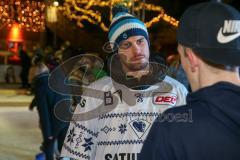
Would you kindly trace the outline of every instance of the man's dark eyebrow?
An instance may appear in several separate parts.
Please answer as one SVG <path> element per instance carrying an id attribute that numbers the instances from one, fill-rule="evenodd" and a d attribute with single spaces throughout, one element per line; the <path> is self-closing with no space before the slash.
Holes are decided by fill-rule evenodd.
<path id="1" fill-rule="evenodd" d="M 121 43 L 121 44 L 124 43 L 129 43 L 131 42 L 127 40 L 123 40 Z"/>
<path id="2" fill-rule="evenodd" d="M 124 42 L 130 43 L 131 43 L 131 42 L 127 40 L 123 40 L 121 43 L 126 43 Z M 140 38 L 135 41 L 143 40 L 144 38 L 145 37 L 140 37 Z"/>
<path id="3" fill-rule="evenodd" d="M 142 40 L 145 38 L 143 37 L 142 37 L 137 40 L 137 41 Z"/>

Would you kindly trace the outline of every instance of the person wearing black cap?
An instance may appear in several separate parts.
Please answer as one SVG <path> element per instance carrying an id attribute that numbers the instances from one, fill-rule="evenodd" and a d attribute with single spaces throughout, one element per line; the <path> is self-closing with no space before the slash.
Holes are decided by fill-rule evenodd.
<path id="1" fill-rule="evenodd" d="M 136 160 L 141 149 L 142 145 L 154 119 L 161 113 L 167 109 L 176 106 L 185 104 L 185 100 L 187 92 L 186 88 L 182 84 L 171 78 L 159 70 L 162 67 L 154 68 L 154 64 L 150 64 L 149 59 L 149 42 L 148 33 L 144 23 L 132 15 L 128 13 L 120 7 L 113 8 L 113 19 L 109 31 L 109 39 L 111 43 L 111 47 L 117 49 L 111 60 L 110 66 L 111 78 L 106 76 L 89 85 L 89 88 L 83 91 L 82 99 L 84 103 L 78 105 L 73 116 L 73 121 L 70 125 L 60 157 L 69 157 L 74 159 L 109 160 L 117 159 L 126 160 Z M 78 117 L 76 114 L 80 114 Z"/>
<path id="2" fill-rule="evenodd" d="M 139 160 L 231 160 L 240 160 L 240 154 L 239 150 L 240 146 L 240 81 L 238 71 L 240 63 L 240 13 L 235 9 L 227 4 L 215 2 L 205 2 L 192 6 L 186 10 L 180 19 L 180 23 L 177 34 L 178 46 L 178 51 L 180 55 L 182 64 L 192 87 L 193 93 L 188 94 L 187 99 L 187 105 L 174 108 L 168 110 L 163 114 L 167 115 L 171 114 L 176 118 L 169 121 L 162 121 L 157 117 L 150 131 L 141 151 Z M 187 112 L 190 108 L 192 115 L 191 121 L 182 121 L 177 115 Z"/>

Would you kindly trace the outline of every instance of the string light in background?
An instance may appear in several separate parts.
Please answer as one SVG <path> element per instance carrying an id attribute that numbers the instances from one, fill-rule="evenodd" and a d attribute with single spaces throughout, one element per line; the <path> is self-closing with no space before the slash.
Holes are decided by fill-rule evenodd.
<path id="1" fill-rule="evenodd" d="M 145 17 L 145 11 L 157 12 L 158 14 L 157 16 L 152 18 L 150 21 L 146 22 L 143 20 L 148 28 L 152 26 L 153 24 L 158 23 L 161 19 L 165 21 L 173 26 L 178 26 L 178 21 L 174 18 L 166 14 L 166 13 L 162 7 L 151 4 L 145 3 L 145 1 L 139 0 L 86 0 L 65 0 L 64 5 L 59 7 L 59 10 L 63 12 L 63 14 L 69 18 L 71 20 L 75 20 L 78 26 L 82 28 L 83 27 L 84 27 L 83 21 L 88 21 L 88 22 L 93 24 L 98 25 L 102 28 L 103 31 L 108 31 L 108 27 L 107 26 L 102 20 L 102 15 L 101 11 L 105 8 L 109 8 L 110 10 L 110 15 L 109 20 L 111 20 L 112 19 L 111 10 L 114 5 L 119 3 L 123 4 L 129 8 L 131 8 L 132 13 L 143 11 Z"/>
<path id="2" fill-rule="evenodd" d="M 45 27 L 45 14 L 44 16 L 45 10 L 45 6 L 44 2 L 29 1 L 21 0 L 4 0 L 0 2 L 0 29 L 1 29 L 6 26 L 10 27 L 16 22 L 20 23 L 20 27 L 21 27 L 28 31 L 39 32 L 44 31 Z"/>
<path id="3" fill-rule="evenodd" d="M 53 6 L 58 7 L 59 6 L 59 2 L 58 1 L 54 1 L 53 4 Z"/>
<path id="4" fill-rule="evenodd" d="M 102 19 L 102 10 L 105 8 L 109 9 L 110 14 L 109 21 L 111 21 L 112 17 L 111 10 L 114 5 L 120 3 L 125 5 L 129 8 L 131 8 L 131 13 L 133 14 L 141 12 L 145 15 L 145 11 L 152 12 L 156 12 L 157 16 L 152 18 L 150 21 L 146 22 L 144 16 L 143 20 L 148 28 L 157 23 L 161 20 L 163 20 L 174 26 L 178 26 L 178 21 L 172 17 L 166 14 L 162 7 L 147 3 L 143 0 L 65 0 L 64 5 L 59 7 L 57 1 L 54 1 L 54 6 L 58 6 L 59 11 L 63 11 L 63 14 L 71 20 L 75 20 L 77 25 L 82 28 L 84 26 L 83 22 L 86 21 L 93 24 L 98 25 L 105 31 L 108 31 L 108 26 Z M 6 26 L 11 27 L 17 21 L 20 25 L 20 26 L 28 31 L 39 32 L 44 31 L 45 27 L 45 6 L 44 2 L 29 1 L 19 0 L 2 0 L 0 3 L 0 29 Z"/>

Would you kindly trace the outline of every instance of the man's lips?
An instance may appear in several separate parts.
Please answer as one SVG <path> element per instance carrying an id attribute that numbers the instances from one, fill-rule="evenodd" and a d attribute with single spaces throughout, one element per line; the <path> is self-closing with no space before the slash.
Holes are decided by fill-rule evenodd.
<path id="1" fill-rule="evenodd" d="M 135 61 L 140 60 L 146 57 L 143 55 L 138 55 L 140 56 L 136 56 L 132 58 L 131 57 L 131 61 Z"/>

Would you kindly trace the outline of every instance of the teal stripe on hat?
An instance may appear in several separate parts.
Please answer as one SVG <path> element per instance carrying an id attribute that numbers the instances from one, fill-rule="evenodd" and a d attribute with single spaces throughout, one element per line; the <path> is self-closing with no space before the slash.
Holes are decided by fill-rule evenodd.
<path id="1" fill-rule="evenodd" d="M 144 27 L 145 28 L 146 28 L 144 24 L 144 23 L 139 20 L 135 18 L 136 19 L 132 19 L 132 17 L 129 17 L 129 19 L 124 19 L 126 20 L 121 21 L 117 24 L 110 30 L 109 34 L 108 38 L 109 37 L 110 40 L 111 38 L 117 29 L 122 26 L 129 23 L 136 23 Z"/>

